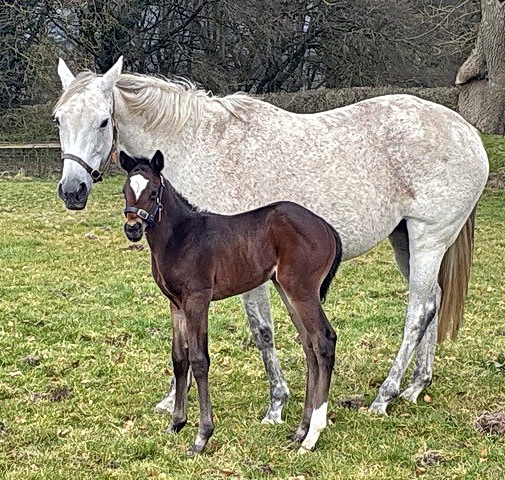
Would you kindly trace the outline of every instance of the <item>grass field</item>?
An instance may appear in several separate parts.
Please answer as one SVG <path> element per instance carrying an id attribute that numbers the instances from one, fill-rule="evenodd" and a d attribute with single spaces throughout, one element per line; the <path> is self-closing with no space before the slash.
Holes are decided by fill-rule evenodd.
<path id="1" fill-rule="evenodd" d="M 292 394 L 282 425 L 267 426 L 259 424 L 267 404 L 267 382 L 260 357 L 253 345 L 240 302 L 237 298 L 213 304 L 211 311 L 211 390 L 217 430 L 204 455 L 189 460 L 184 453 L 196 433 L 197 401 L 195 388 L 190 391 L 189 423 L 177 437 L 163 434 L 170 418 L 152 413 L 168 385 L 171 328 L 167 304 L 151 278 L 149 250 L 131 250 L 122 232 L 122 177 L 111 178 L 96 187 L 86 212 L 68 213 L 55 195 L 56 181 L 0 180 L 2 231 L 0 246 L 0 479 L 221 479 L 407 479 L 419 476 L 429 479 L 501 479 L 505 477 L 505 438 L 480 434 L 473 422 L 483 411 L 505 410 L 505 284 L 503 280 L 505 241 L 505 191 L 500 187 L 505 160 L 505 142 L 496 138 L 486 138 L 494 176 L 494 188 L 486 191 L 478 212 L 475 260 L 465 323 L 458 341 L 444 344 L 437 351 L 434 382 L 417 406 L 398 400 L 387 417 L 372 416 L 361 410 L 344 409 L 338 401 L 360 394 L 370 403 L 387 373 L 399 345 L 408 290 L 396 268 L 387 242 L 364 256 L 341 266 L 324 309 L 340 335 L 329 407 L 332 424 L 322 435 L 315 453 L 299 457 L 286 437 L 296 428 L 301 412 L 305 369 L 301 346 L 276 294 L 272 296 L 277 348 Z"/>

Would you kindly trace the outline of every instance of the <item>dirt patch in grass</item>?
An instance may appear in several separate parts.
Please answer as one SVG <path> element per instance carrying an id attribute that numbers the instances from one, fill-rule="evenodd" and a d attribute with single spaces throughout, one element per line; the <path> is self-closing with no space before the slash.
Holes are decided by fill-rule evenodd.
<path id="1" fill-rule="evenodd" d="M 440 451 L 436 451 L 427 450 L 418 454 L 416 457 L 416 463 L 418 467 L 426 467 L 431 466 L 444 461 L 445 459 L 444 455 Z"/>
<path id="2" fill-rule="evenodd" d="M 65 386 L 63 387 L 57 387 L 53 389 L 51 389 L 48 393 L 48 397 L 50 401 L 56 403 L 56 402 L 60 402 L 71 397 L 72 396 L 72 392 L 70 388 L 69 388 Z"/>
<path id="3" fill-rule="evenodd" d="M 360 408 L 365 406 L 365 403 L 364 396 L 360 395 L 356 395 L 358 396 L 346 397 L 342 398 L 337 401 L 338 405 L 344 408 L 350 409 L 353 410 L 359 410 Z"/>
<path id="4" fill-rule="evenodd" d="M 106 343 L 113 346 L 122 347 L 126 345 L 128 341 L 132 338 L 131 334 L 127 333 L 121 333 L 121 334 L 110 336 L 108 336 L 105 340 Z"/>
<path id="5" fill-rule="evenodd" d="M 488 180 L 486 186 L 487 189 L 492 190 L 497 190 L 504 189 L 505 187 L 505 174 L 502 172 L 491 172 L 489 175 Z"/>
<path id="6" fill-rule="evenodd" d="M 23 359 L 26 364 L 30 366 L 36 366 L 40 364 L 40 357 L 33 355 L 28 355 Z"/>
<path id="7" fill-rule="evenodd" d="M 131 251 L 135 250 L 139 251 L 146 250 L 147 248 L 147 246 L 143 244 L 132 244 L 126 247 L 125 246 L 125 250 L 129 250 Z"/>
<path id="8" fill-rule="evenodd" d="M 474 424 L 478 431 L 484 434 L 489 435 L 497 435 L 501 436 L 505 435 L 505 412 L 484 412 L 476 419 Z"/>

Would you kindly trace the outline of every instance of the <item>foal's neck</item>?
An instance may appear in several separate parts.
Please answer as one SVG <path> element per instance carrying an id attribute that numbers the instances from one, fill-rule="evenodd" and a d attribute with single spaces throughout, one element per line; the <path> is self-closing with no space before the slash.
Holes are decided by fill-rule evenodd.
<path id="1" fill-rule="evenodd" d="M 181 240 L 190 232 L 193 225 L 201 220 L 205 213 L 200 212 L 197 208 L 192 205 L 179 193 L 174 188 L 164 177 L 163 179 L 165 187 L 161 201 L 161 216 L 154 227 L 146 231 L 146 235 L 152 251 L 160 245 L 162 249 L 176 234 Z"/>

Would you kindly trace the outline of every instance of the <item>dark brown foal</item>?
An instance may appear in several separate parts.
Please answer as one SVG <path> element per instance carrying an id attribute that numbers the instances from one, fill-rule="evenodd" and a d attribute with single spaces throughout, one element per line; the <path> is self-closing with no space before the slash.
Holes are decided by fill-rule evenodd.
<path id="1" fill-rule="evenodd" d="M 328 223 L 305 208 L 290 202 L 279 202 L 245 213 L 228 216 L 199 211 L 178 194 L 161 174 L 164 164 L 163 155 L 158 150 L 151 161 L 131 158 L 121 151 L 121 165 L 128 173 L 124 191 L 126 202 L 125 234 L 132 241 L 140 240 L 145 230 L 151 252 L 153 276 L 160 289 L 170 300 L 173 319 L 173 343 L 172 356 L 176 387 L 175 411 L 168 431 L 179 432 L 187 422 L 187 378 L 190 365 L 198 386 L 200 417 L 198 434 L 189 454 L 196 454 L 203 450 L 214 430 L 208 386 L 209 357 L 208 352 L 208 311 L 210 302 L 246 292 L 271 279 L 275 284 L 299 333 L 307 360 L 306 396 L 302 420 L 293 438 L 302 442 L 300 453 L 312 450 L 326 423 L 328 393 L 334 362 L 336 336 L 320 305 L 338 268 L 341 257 L 341 244 L 338 234 Z"/>

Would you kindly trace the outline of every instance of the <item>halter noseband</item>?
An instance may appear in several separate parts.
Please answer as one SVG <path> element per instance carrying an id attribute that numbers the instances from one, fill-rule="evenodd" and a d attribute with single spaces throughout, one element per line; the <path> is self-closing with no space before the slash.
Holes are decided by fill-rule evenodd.
<path id="1" fill-rule="evenodd" d="M 151 213 L 150 213 L 143 209 L 131 206 L 125 208 L 124 212 L 125 216 L 129 213 L 133 213 L 135 214 L 147 222 L 148 226 L 147 228 L 151 228 L 156 225 L 157 221 L 161 221 L 161 214 L 163 209 L 162 200 L 165 188 L 164 183 L 163 176 L 160 176 L 161 182 L 156 195 L 155 205 Z M 158 220 L 155 218 L 158 214 Z"/>
<path id="2" fill-rule="evenodd" d="M 111 119 L 113 131 L 113 136 L 111 148 L 109 152 L 103 165 L 100 165 L 100 170 L 93 168 L 81 158 L 77 156 L 70 153 L 62 153 L 61 158 L 62 161 L 66 159 L 74 161 L 84 168 L 88 173 L 91 177 L 93 183 L 101 182 L 103 179 L 103 173 L 108 167 L 113 157 L 116 150 L 117 144 L 117 128 L 114 116 L 114 97 L 112 97 L 112 110 Z"/>

